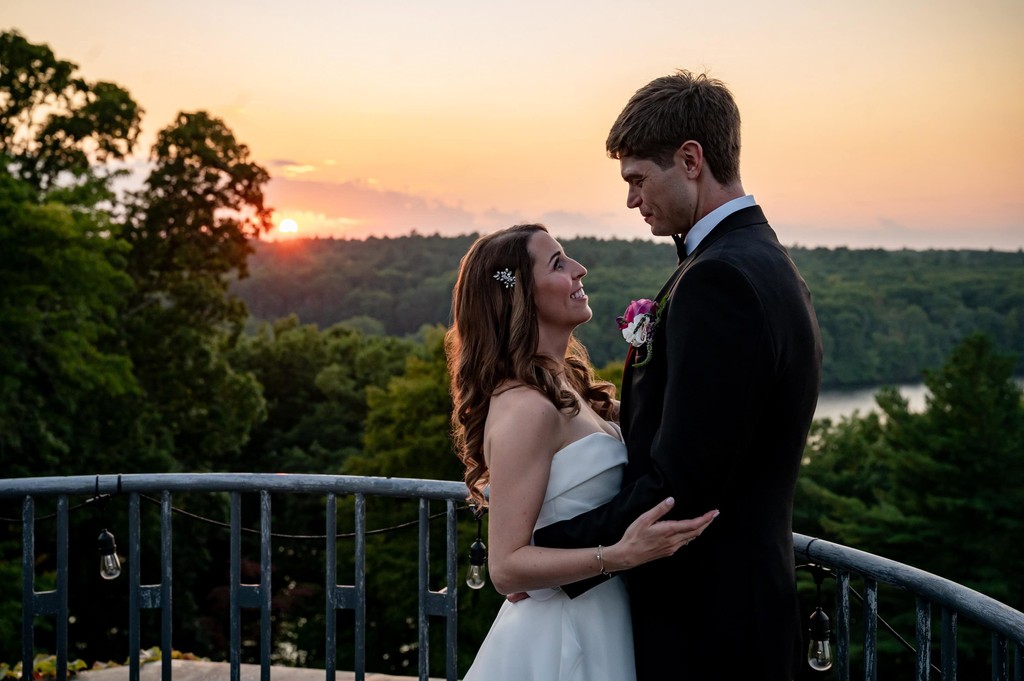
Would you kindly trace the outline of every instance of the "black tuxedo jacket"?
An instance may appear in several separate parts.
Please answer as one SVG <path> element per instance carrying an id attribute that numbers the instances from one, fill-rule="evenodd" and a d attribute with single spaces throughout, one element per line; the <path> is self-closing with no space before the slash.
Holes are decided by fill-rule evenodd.
<path id="1" fill-rule="evenodd" d="M 621 422 L 629 456 L 622 490 L 612 501 L 583 515 L 537 530 L 534 541 L 541 546 L 588 547 L 615 543 L 634 519 L 670 494 L 676 501 L 671 518 L 693 518 L 715 508 L 722 512 L 703 535 L 671 556 L 625 572 L 631 599 L 639 681 L 674 679 L 792 679 L 800 655 L 801 621 L 796 598 L 791 518 L 795 483 L 818 395 L 822 354 L 818 325 L 806 284 L 757 205 L 729 215 L 681 263 L 658 296 L 662 310 L 647 363 L 637 368 L 645 349 L 629 353 L 623 383 Z M 562 587 L 574 598 L 594 583 L 590 581 Z"/>

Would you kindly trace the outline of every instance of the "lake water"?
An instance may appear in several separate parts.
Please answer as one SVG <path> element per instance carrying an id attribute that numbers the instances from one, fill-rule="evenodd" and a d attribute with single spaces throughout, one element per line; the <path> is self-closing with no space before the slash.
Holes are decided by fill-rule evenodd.
<path id="1" fill-rule="evenodd" d="M 864 389 L 821 391 L 814 418 L 823 418 L 828 417 L 836 422 L 840 416 L 850 416 L 857 410 L 862 416 L 869 411 L 880 411 L 873 398 L 881 386 L 877 386 Z M 915 384 L 901 384 L 897 386 L 903 396 L 908 400 L 911 411 L 923 411 L 925 407 L 925 399 L 928 392 L 926 387 L 920 383 Z M 1024 388 L 1024 377 L 1019 377 L 1015 380 Z"/>
<path id="2" fill-rule="evenodd" d="M 873 398 L 881 386 L 860 389 L 821 391 L 814 418 L 818 419 L 827 417 L 836 422 L 841 416 L 850 416 L 856 411 L 863 415 L 870 411 L 880 411 Z M 902 384 L 897 387 L 903 396 L 908 399 L 911 411 L 920 411 L 924 409 L 927 390 L 923 384 Z"/>

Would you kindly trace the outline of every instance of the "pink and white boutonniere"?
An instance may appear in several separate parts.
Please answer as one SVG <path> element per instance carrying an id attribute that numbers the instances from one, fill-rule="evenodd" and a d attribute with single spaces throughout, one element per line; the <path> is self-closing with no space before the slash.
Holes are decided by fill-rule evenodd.
<path id="1" fill-rule="evenodd" d="M 623 315 L 617 317 L 618 326 L 625 340 L 639 352 L 639 348 L 646 348 L 642 358 L 638 358 L 632 366 L 637 367 L 643 366 L 651 360 L 654 331 L 660 318 L 661 305 L 657 302 L 648 299 L 632 300 Z"/>

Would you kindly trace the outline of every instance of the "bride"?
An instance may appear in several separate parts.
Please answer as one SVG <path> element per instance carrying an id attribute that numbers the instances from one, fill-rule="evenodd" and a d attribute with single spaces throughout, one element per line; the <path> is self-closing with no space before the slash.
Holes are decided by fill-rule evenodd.
<path id="1" fill-rule="evenodd" d="M 572 335 L 575 328 L 593 316 L 581 281 L 588 270 L 567 255 L 542 225 L 516 225 L 478 239 L 463 258 L 453 296 L 453 324 L 445 338 L 454 407 L 452 418 L 455 438 L 472 504 L 488 508 L 489 573 L 496 589 L 507 597 L 464 680 L 555 681 L 619 681 L 635 679 L 631 622 L 625 586 L 615 573 L 672 554 L 702 532 L 713 519 L 714 511 L 693 520 L 660 520 L 674 505 L 670 497 L 637 519 L 614 545 L 575 549 L 551 549 L 531 545 L 533 530 L 591 509 L 610 499 L 619 490 L 627 454 L 617 425 L 618 407 L 612 384 L 596 380 L 584 348 Z M 604 581 L 573 600 L 557 586 L 596 577 Z"/>

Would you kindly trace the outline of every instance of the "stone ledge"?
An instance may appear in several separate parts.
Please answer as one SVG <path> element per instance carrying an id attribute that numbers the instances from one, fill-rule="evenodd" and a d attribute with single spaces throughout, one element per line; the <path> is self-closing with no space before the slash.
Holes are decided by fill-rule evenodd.
<path id="1" fill-rule="evenodd" d="M 172 660 L 171 665 L 173 681 L 228 681 L 230 677 L 230 664 L 223 662 Z M 326 681 L 326 671 L 322 669 L 272 666 L 270 676 L 275 681 Z M 75 676 L 80 681 L 125 681 L 129 674 L 129 666 L 123 666 L 104 669 L 82 671 Z M 162 665 L 159 661 L 144 663 L 140 670 L 140 681 L 160 681 L 162 677 Z M 240 681 L 260 681 L 260 664 L 240 664 Z M 367 673 L 364 681 L 409 681 L 418 677 Z M 335 681 L 355 681 L 355 673 L 338 671 L 335 676 Z M 440 678 L 431 681 L 442 681 Z"/>

